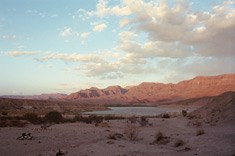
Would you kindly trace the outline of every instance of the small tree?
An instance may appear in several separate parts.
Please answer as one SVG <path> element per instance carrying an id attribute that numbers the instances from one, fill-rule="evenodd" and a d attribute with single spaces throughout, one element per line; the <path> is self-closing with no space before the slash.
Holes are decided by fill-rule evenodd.
<path id="1" fill-rule="evenodd" d="M 63 118 L 61 113 L 57 111 L 52 111 L 48 112 L 45 116 L 45 120 L 51 123 L 54 122 L 55 123 L 59 123 L 63 121 Z"/>

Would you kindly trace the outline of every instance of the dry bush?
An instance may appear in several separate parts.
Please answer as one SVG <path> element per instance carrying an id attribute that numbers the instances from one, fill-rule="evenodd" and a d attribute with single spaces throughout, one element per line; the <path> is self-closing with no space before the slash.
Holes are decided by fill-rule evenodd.
<path id="1" fill-rule="evenodd" d="M 183 140 L 181 139 L 177 139 L 174 145 L 176 147 L 183 146 L 185 144 Z"/>
<path id="2" fill-rule="evenodd" d="M 112 115 L 106 115 L 105 117 L 104 115 L 104 120 L 108 120 L 106 121 L 113 120 L 120 120 L 125 119 L 125 117 Z"/>
<path id="3" fill-rule="evenodd" d="M 158 131 L 155 136 L 155 139 L 153 143 L 151 144 L 166 144 L 170 142 L 168 141 L 170 141 L 168 137 L 165 136 L 162 132 Z"/>
<path id="4" fill-rule="evenodd" d="M 139 124 L 142 126 L 150 125 L 149 124 L 149 122 L 147 118 L 143 116 L 140 118 Z"/>
<path id="5" fill-rule="evenodd" d="M 158 131 L 156 135 L 155 136 L 155 141 L 159 141 L 163 139 L 164 138 L 163 133 L 159 131 L 159 133 Z"/>
<path id="6" fill-rule="evenodd" d="M 136 141 L 138 139 L 139 129 L 137 126 L 130 124 L 129 123 L 125 129 L 124 128 L 124 133 L 129 140 L 132 141 Z"/>
<path id="7" fill-rule="evenodd" d="M 27 123 L 25 121 L 17 120 L 13 119 L 15 120 L 0 120 L 0 127 L 25 127 Z"/>
<path id="8" fill-rule="evenodd" d="M 8 114 L 8 112 L 4 111 L 1 113 L 3 116 L 7 116 Z"/>
<path id="9" fill-rule="evenodd" d="M 197 136 L 205 134 L 204 130 L 202 129 L 198 129 L 196 133 L 196 137 Z"/>
<path id="10" fill-rule="evenodd" d="M 42 119 L 38 117 L 38 115 L 34 113 L 27 113 L 24 115 L 24 119 L 28 121 L 33 124 L 41 124 L 42 123 Z"/>
<path id="11" fill-rule="evenodd" d="M 113 133 L 109 135 L 108 138 L 109 139 L 115 140 L 123 138 L 123 134 L 117 133 Z"/>
<path id="12" fill-rule="evenodd" d="M 52 111 L 48 112 L 45 116 L 45 120 L 51 123 L 57 123 L 57 124 L 62 122 L 63 120 L 62 114 L 60 112 L 56 111 Z"/>
<path id="13" fill-rule="evenodd" d="M 185 118 L 187 115 L 187 111 L 186 110 L 182 110 L 182 114 Z"/>
<path id="14" fill-rule="evenodd" d="M 27 123 L 25 121 L 17 120 L 13 120 L 9 123 L 12 124 L 9 126 L 14 127 L 25 127 Z"/>
<path id="15" fill-rule="evenodd" d="M 162 115 L 162 118 L 170 118 L 170 115 L 167 113 L 166 113 Z"/>
<path id="16" fill-rule="evenodd" d="M 74 118 L 75 121 L 81 122 L 85 123 L 90 124 L 92 123 L 92 119 L 88 117 L 84 117 L 80 115 L 76 115 Z"/>
<path id="17" fill-rule="evenodd" d="M 137 117 L 133 116 L 129 118 L 129 121 L 132 123 L 137 123 Z"/>
<path id="18" fill-rule="evenodd" d="M 7 127 L 8 125 L 8 124 L 7 120 L 0 120 L 0 127 Z"/>

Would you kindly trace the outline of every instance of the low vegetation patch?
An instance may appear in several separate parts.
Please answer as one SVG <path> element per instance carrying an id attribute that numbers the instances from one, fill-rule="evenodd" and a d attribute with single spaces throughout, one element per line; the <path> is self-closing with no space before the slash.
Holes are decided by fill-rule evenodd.
<path id="1" fill-rule="evenodd" d="M 202 129 L 198 129 L 196 133 L 196 136 L 199 136 L 205 134 L 205 131 Z"/>
<path id="2" fill-rule="evenodd" d="M 46 121 L 52 123 L 58 123 L 56 124 L 63 122 L 63 118 L 61 113 L 57 111 L 51 111 L 47 113 L 44 118 L 45 118 Z"/>
<path id="3" fill-rule="evenodd" d="M 108 139 L 115 140 L 120 139 L 124 137 L 123 134 L 117 133 L 113 133 L 109 135 L 108 138 Z"/>
<path id="4" fill-rule="evenodd" d="M 149 122 L 147 118 L 143 116 L 140 118 L 139 124 L 142 126 L 146 126 L 149 125 Z"/>
<path id="5" fill-rule="evenodd" d="M 131 141 L 137 141 L 138 139 L 138 135 L 140 130 L 139 129 L 137 126 L 130 124 L 129 123 L 125 129 L 124 128 L 124 133 L 127 138 Z"/>
<path id="6" fill-rule="evenodd" d="M 110 115 L 106 115 L 105 117 L 104 115 L 104 120 L 108 121 L 111 120 L 120 120 L 125 119 L 125 117 L 119 116 Z"/>
<path id="7" fill-rule="evenodd" d="M 155 139 L 152 144 L 166 144 L 170 142 L 169 137 L 166 137 L 162 132 L 158 131 L 155 136 Z"/>
<path id="8" fill-rule="evenodd" d="M 42 122 L 42 118 L 39 118 L 37 114 L 33 113 L 26 113 L 23 117 L 23 118 L 33 124 L 41 124 Z"/>
<path id="9" fill-rule="evenodd" d="M 187 115 L 187 111 L 186 110 L 182 110 L 182 114 L 185 118 Z"/>
<path id="10" fill-rule="evenodd" d="M 4 111 L 1 113 L 3 116 L 7 116 L 8 114 L 8 112 Z"/>
<path id="11" fill-rule="evenodd" d="M 21 120 L 17 120 L 13 119 L 15 120 L 0 120 L 0 127 L 25 127 L 27 123 L 27 122 Z"/>
<path id="12" fill-rule="evenodd" d="M 162 115 L 162 118 L 170 118 L 170 115 L 167 113 L 166 113 Z"/>
<path id="13" fill-rule="evenodd" d="M 133 116 L 129 118 L 129 121 L 132 123 L 137 123 L 137 119 L 139 119 L 135 116 Z"/>
<path id="14" fill-rule="evenodd" d="M 103 121 L 104 119 L 104 117 L 102 116 L 92 115 L 86 116 L 78 115 L 74 117 L 74 120 L 80 122 L 89 124 L 94 123 L 97 125 Z"/>
<path id="15" fill-rule="evenodd" d="M 183 140 L 181 139 L 177 139 L 174 145 L 175 147 L 179 147 L 184 145 L 185 144 Z"/>

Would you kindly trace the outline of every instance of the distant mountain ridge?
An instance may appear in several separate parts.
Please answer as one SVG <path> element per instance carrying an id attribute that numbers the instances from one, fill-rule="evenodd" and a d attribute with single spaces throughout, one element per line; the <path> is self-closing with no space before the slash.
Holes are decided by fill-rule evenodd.
<path id="1" fill-rule="evenodd" d="M 207 96 L 215 96 L 223 93 L 229 91 L 235 91 L 235 74 L 225 74 L 227 75 L 211 76 L 199 76 L 189 80 L 182 81 L 176 84 L 169 83 L 169 84 L 158 83 L 148 82 L 144 82 L 139 85 L 130 87 L 129 89 L 118 86 L 112 86 L 105 89 L 99 89 L 93 87 L 89 89 L 79 91 L 71 94 L 65 98 L 71 100 L 90 99 L 97 100 L 98 98 L 102 104 L 102 100 L 110 99 L 114 99 L 121 103 L 124 101 L 130 103 L 152 103 L 167 102 L 176 101 L 193 98 L 197 98 Z"/>
<path id="2" fill-rule="evenodd" d="M 33 95 L 27 95 L 23 96 L 17 95 L 19 96 L 15 95 L 17 96 L 12 95 L 8 95 L 2 96 L 0 98 L 4 98 L 19 99 L 25 99 L 40 100 L 56 100 L 63 99 L 68 95 L 66 94 L 56 93 L 54 94 L 49 94 Z"/>
<path id="3" fill-rule="evenodd" d="M 107 104 L 150 104 L 169 103 L 182 100 L 194 98 L 198 98 L 208 96 L 216 96 L 223 93 L 230 91 L 235 91 L 235 74 L 224 74 L 226 75 L 212 76 L 199 76 L 194 78 L 190 80 L 186 80 L 175 84 L 169 83 L 169 84 L 149 82 L 144 82 L 136 86 L 132 86 L 123 88 L 120 86 L 110 86 L 104 89 L 100 89 L 95 87 L 91 87 L 90 89 L 81 90 L 77 92 L 68 95 L 64 94 L 45 94 L 30 96 L 1 96 L 1 98 L 25 99 L 44 100 L 62 100 L 64 101 L 69 100 L 76 101 L 80 103 Z"/>

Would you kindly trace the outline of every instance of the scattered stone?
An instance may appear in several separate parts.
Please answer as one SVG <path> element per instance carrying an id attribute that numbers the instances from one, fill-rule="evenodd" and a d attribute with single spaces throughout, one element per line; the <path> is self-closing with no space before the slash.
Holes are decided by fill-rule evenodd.
<path id="1" fill-rule="evenodd" d="M 114 142 L 112 141 L 107 141 L 107 144 L 114 144 Z"/>

